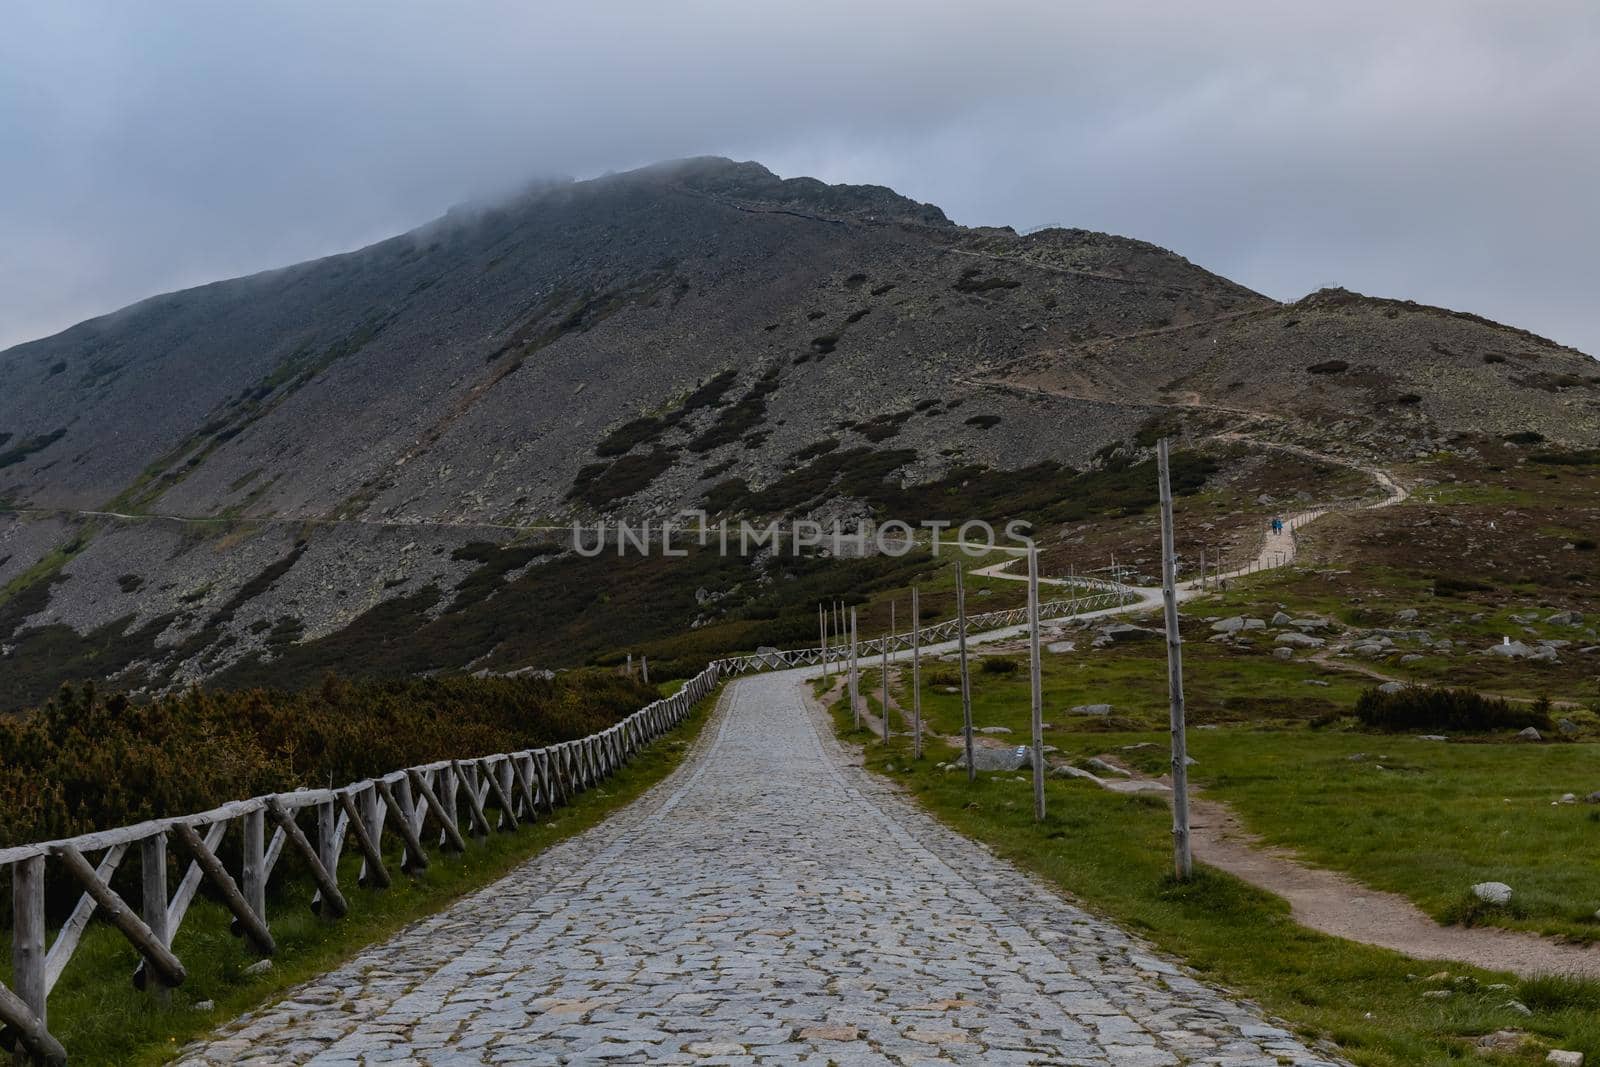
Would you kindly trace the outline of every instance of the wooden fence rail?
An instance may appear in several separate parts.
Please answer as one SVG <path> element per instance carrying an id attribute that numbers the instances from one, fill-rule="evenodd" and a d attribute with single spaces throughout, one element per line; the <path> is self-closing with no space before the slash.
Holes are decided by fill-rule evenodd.
<path id="1" fill-rule="evenodd" d="M 0 1046 L 21 1051 L 36 1064 L 65 1064 L 68 1054 L 47 1026 L 47 1000 L 96 913 L 124 935 L 141 956 L 134 983 L 158 991 L 182 984 L 188 973 L 171 946 L 197 891 L 207 882 L 233 916 L 233 928 L 261 956 L 276 951 L 266 907 L 268 881 L 287 847 L 297 854 L 317 885 L 310 906 L 330 920 L 347 914 L 351 902 L 339 885 L 339 857 L 352 837 L 361 855 L 357 884 L 379 891 L 391 884 L 383 850 L 386 834 L 399 839 L 400 871 L 417 871 L 428 866 L 426 826 L 436 827 L 438 847 L 464 851 L 469 843 L 529 823 L 611 775 L 645 746 L 680 723 L 717 682 L 722 668 L 715 662 L 687 682 L 678 693 L 647 705 L 600 733 L 542 748 L 410 767 L 334 789 L 305 789 L 228 803 L 207 812 L 155 820 L 67 839 L 0 849 L 0 868 L 9 868 L 13 893 L 13 989 L 0 984 Z M 82 897 L 47 948 L 44 886 L 49 864 L 82 887 Z M 133 851 L 139 855 L 142 900 L 135 909 L 110 884 L 121 862 Z M 240 828 L 242 857 L 237 879 L 218 856 L 219 848 L 234 825 Z M 169 895 L 167 861 L 169 838 L 190 859 L 184 874 Z"/>
<path id="2" fill-rule="evenodd" d="M 836 645 L 788 650 L 769 650 L 716 661 L 723 675 L 734 676 L 757 672 L 848 661 L 852 653 L 847 641 Z M 1070 596 L 1039 604 L 1040 620 L 1069 617 L 1087 612 L 1119 607 L 1138 600 L 1137 594 L 1126 584 L 1091 578 L 1078 578 L 1072 584 L 1081 590 Z M 1026 605 L 968 616 L 967 633 L 1025 624 L 1029 619 Z M 916 638 L 912 630 L 858 642 L 857 656 L 866 658 L 885 652 L 910 651 Z M 923 645 L 953 640 L 957 637 L 958 620 L 954 618 L 920 628 L 920 640 Z"/>

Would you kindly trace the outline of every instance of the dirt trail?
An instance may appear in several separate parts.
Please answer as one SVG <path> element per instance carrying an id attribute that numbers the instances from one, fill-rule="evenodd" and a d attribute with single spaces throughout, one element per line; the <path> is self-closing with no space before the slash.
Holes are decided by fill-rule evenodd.
<path id="1" fill-rule="evenodd" d="M 1344 874 L 1304 865 L 1290 852 L 1268 846 L 1246 830 L 1227 804 L 1191 795 L 1191 833 L 1197 858 L 1287 900 L 1296 923 L 1326 934 L 1390 949 L 1420 959 L 1457 961 L 1527 977 L 1550 974 L 1568 974 L 1600 979 L 1600 948 L 1566 944 L 1534 934 L 1489 927 L 1444 926 L 1434 921 L 1405 897 L 1366 886 Z"/>

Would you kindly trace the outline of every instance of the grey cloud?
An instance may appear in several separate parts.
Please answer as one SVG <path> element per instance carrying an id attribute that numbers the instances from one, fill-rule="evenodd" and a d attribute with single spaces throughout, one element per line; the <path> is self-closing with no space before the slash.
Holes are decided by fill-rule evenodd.
<path id="1" fill-rule="evenodd" d="M 761 160 L 781 173 L 890 185 L 971 224 L 1063 223 L 1143 237 L 1281 299 L 1330 283 L 1476 311 L 1600 353 L 1600 327 L 1592 312 L 1600 222 L 1592 191 L 1600 187 L 1600 8 L 1583 0 L 1507 4 L 1460 0 L 1306 6 L 1267 2 L 808 3 L 406 4 L 362 2 L 224 6 L 208 3 L 31 5 L 5 14 L 0 61 L 0 346 L 40 335 L 152 293 L 342 250 L 415 226 L 454 203 L 514 187 L 539 174 L 586 174 L 708 152 Z"/>

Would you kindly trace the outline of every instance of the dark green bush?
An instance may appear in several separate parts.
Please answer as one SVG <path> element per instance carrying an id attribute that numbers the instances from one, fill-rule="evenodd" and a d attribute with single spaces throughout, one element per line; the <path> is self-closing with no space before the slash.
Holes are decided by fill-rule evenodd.
<path id="1" fill-rule="evenodd" d="M 1364 690 L 1354 708 L 1356 718 L 1367 728 L 1393 732 L 1436 730 L 1475 732 L 1521 729 L 1531 726 L 1543 730 L 1552 728 L 1547 705 L 1513 705 L 1503 699 L 1488 697 L 1469 689 L 1407 687 L 1397 692 L 1385 693 L 1376 688 Z"/>
<path id="2" fill-rule="evenodd" d="M 997 675 L 1011 675 L 1017 673 L 1021 666 L 1020 662 L 1014 659 L 1001 657 L 985 657 L 980 660 L 980 669 L 982 673 Z"/>

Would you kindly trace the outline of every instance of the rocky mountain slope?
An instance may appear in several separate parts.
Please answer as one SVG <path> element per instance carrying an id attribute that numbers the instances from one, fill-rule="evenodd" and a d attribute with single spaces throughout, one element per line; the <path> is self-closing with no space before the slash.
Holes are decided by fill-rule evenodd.
<path id="1" fill-rule="evenodd" d="M 406 603 L 424 620 L 496 577 L 540 566 L 549 554 L 495 555 L 522 527 L 560 524 L 580 515 L 666 515 L 685 507 L 850 516 L 881 508 L 885 493 L 950 479 L 950 514 L 965 518 L 958 486 L 981 472 L 1049 464 L 1081 469 L 1179 403 L 1292 416 L 1333 433 L 1357 425 L 1374 448 L 1417 448 L 1458 431 L 1537 429 L 1555 443 L 1600 437 L 1600 368 L 1579 353 L 1484 320 L 1332 292 L 1285 307 L 1147 243 L 1070 229 L 1027 235 L 952 225 L 939 210 L 881 188 L 778 179 L 759 165 L 699 158 L 585 182 L 537 185 L 511 203 L 456 210 L 426 227 L 356 252 L 151 299 L 0 356 L 0 642 L 0 707 L 34 699 L 62 674 L 117 673 L 152 685 L 205 676 L 245 659 L 260 662 Z"/>

